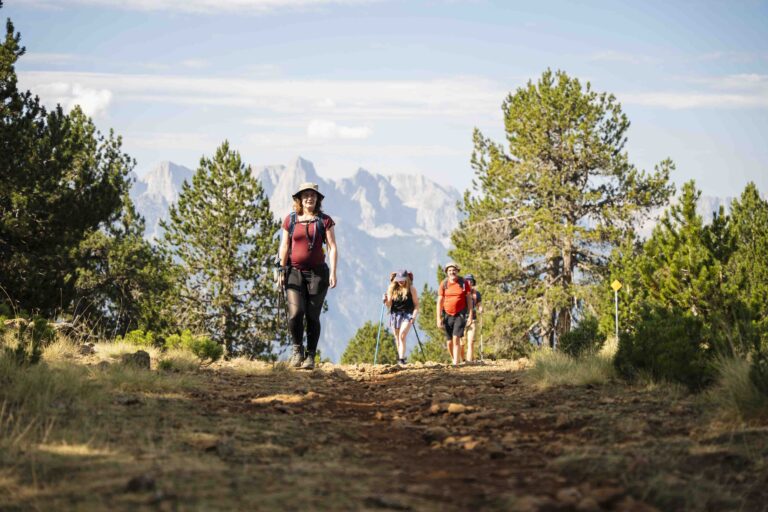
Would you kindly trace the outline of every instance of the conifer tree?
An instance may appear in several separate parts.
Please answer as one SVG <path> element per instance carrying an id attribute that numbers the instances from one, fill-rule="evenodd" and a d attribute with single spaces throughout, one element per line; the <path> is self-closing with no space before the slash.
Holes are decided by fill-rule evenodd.
<path id="1" fill-rule="evenodd" d="M 172 294 L 175 280 L 173 263 L 161 249 L 144 238 L 145 226 L 144 220 L 136 211 L 130 198 L 126 195 L 121 219 L 107 228 L 93 232 L 79 247 L 82 265 L 77 269 L 77 298 L 75 315 L 84 318 L 93 326 L 113 336 L 123 336 L 129 331 L 137 329 L 156 332 L 167 332 L 174 328 L 174 315 L 171 309 Z"/>
<path id="2" fill-rule="evenodd" d="M 180 266 L 183 279 L 181 299 L 185 319 L 205 330 L 213 339 L 224 345 L 229 355 L 269 356 L 275 348 L 277 315 L 276 295 L 273 289 L 272 271 L 279 241 L 275 235 L 279 227 L 270 211 L 268 200 L 260 183 L 253 177 L 251 168 L 244 165 L 239 154 L 225 141 L 211 158 L 202 157 L 191 184 L 184 183 L 177 203 L 169 209 L 169 221 L 161 224 L 165 231 L 163 243 Z"/>
<path id="3" fill-rule="evenodd" d="M 376 342 L 379 331 L 379 326 L 368 320 L 364 325 L 357 330 L 354 336 L 348 343 L 347 347 L 341 357 L 341 364 L 373 363 L 376 352 Z M 397 354 L 395 346 L 395 339 L 391 332 L 383 324 L 379 340 L 379 349 L 377 361 L 378 364 L 395 364 L 397 360 Z"/>
<path id="4" fill-rule="evenodd" d="M 97 132 L 91 120 L 77 107 L 66 115 L 60 105 L 48 112 L 31 92 L 18 90 L 15 64 L 25 51 L 11 21 L 7 20 L 5 37 L 0 46 L 0 284 L 4 292 L 1 300 L 11 300 L 15 307 L 49 316 L 70 306 L 75 295 L 76 268 L 80 265 L 78 246 L 90 234 L 113 223 L 118 217 L 129 186 L 127 176 L 134 163 L 121 149 L 121 139 L 110 132 L 106 138 Z"/>
<path id="5" fill-rule="evenodd" d="M 768 202 L 761 197 L 754 183 L 749 183 L 738 199 L 731 204 L 731 225 L 735 249 L 727 268 L 730 279 L 728 293 L 738 298 L 739 305 L 734 311 L 734 320 L 743 326 L 745 348 L 748 352 L 768 354 Z"/>
<path id="6" fill-rule="evenodd" d="M 472 164 L 475 171 L 474 193 L 466 192 L 462 207 L 467 216 L 451 238 L 456 247 L 451 256 L 484 281 L 485 320 L 487 332 L 498 341 L 497 352 L 511 352 L 510 344 L 527 345 L 531 336 L 553 345 L 557 337 L 570 330 L 573 317 L 591 294 L 585 287 L 605 277 L 610 249 L 626 237 L 645 210 L 665 203 L 672 189 L 667 178 L 674 165 L 667 159 L 650 174 L 637 170 L 630 162 L 624 149 L 629 121 L 613 95 L 595 92 L 564 73 L 547 70 L 536 84 L 531 82 L 506 98 L 502 108 L 509 151 L 475 131 Z"/>

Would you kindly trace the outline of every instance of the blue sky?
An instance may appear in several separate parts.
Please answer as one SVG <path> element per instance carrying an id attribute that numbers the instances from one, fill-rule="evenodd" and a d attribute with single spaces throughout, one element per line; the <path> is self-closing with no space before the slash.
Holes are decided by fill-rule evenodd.
<path id="1" fill-rule="evenodd" d="M 551 67 L 592 83 L 594 90 L 615 93 L 631 121 L 628 149 L 632 163 L 646 170 L 669 156 L 678 164 L 673 179 L 679 184 L 693 177 L 706 195 L 735 196 L 752 180 L 765 195 L 768 187 L 768 1 L 670 1 L 618 2 L 431 0 L 6 0 L 0 15 L 12 19 L 28 52 L 17 64 L 21 85 L 36 92 L 46 104 L 82 105 L 103 132 L 113 127 L 124 138 L 124 149 L 136 158 L 139 175 L 166 159 L 195 169 L 201 155 L 210 155 L 225 138 L 253 165 L 288 163 L 300 155 L 314 162 L 320 174 L 331 179 L 350 175 L 359 167 L 384 174 L 419 173 L 462 190 L 470 186 L 473 127 L 501 142 L 504 136 L 500 106 L 506 95 Z"/>

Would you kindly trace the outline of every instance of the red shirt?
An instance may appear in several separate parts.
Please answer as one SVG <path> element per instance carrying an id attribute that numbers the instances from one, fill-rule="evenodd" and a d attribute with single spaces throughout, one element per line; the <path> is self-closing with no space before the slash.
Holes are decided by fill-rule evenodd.
<path id="1" fill-rule="evenodd" d="M 308 222 L 301 222 L 297 220 L 294 226 L 292 239 L 289 243 L 289 257 L 291 266 L 303 270 L 311 270 L 323 264 L 325 260 L 325 256 L 323 248 L 323 241 L 320 233 L 315 234 L 316 226 L 316 222 L 312 220 Z M 327 238 L 327 233 L 336 223 L 328 216 L 324 214 L 322 218 Z M 290 215 L 285 217 L 282 228 L 289 232 L 290 224 Z M 314 239 L 312 251 L 309 250 L 309 243 Z"/>
<path id="2" fill-rule="evenodd" d="M 464 285 L 463 287 L 459 285 L 458 281 L 452 283 L 446 279 L 447 288 L 446 286 L 445 290 L 442 281 L 438 290 L 439 296 L 443 297 L 443 308 L 449 315 L 454 316 L 458 314 L 467 307 L 467 297 L 471 292 L 471 288 L 468 282 L 464 280 Z"/>

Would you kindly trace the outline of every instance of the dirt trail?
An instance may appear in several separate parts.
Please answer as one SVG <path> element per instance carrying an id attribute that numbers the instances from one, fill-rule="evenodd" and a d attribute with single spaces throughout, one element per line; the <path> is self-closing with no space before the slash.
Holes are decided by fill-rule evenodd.
<path id="1" fill-rule="evenodd" d="M 726 435 L 709 432 L 694 399 L 658 390 L 633 389 L 620 385 L 539 390 L 525 383 L 518 364 L 509 362 L 454 368 L 439 366 L 378 367 L 341 367 L 326 365 L 314 372 L 279 370 L 244 372 L 225 365 L 202 372 L 204 386 L 179 396 L 116 400 L 110 413 L 115 419 L 112 456 L 83 461 L 63 484 L 31 501 L 38 509 L 185 510 L 608 510 L 635 511 L 664 510 L 768 510 L 768 429 L 749 429 Z M 125 431 L 144 428 L 137 442 L 127 441 Z"/>

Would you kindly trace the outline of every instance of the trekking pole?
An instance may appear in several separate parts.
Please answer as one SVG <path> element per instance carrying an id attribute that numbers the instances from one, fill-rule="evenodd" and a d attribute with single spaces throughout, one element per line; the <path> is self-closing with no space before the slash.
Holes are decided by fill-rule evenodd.
<path id="1" fill-rule="evenodd" d="M 479 316 L 479 324 L 478 328 L 480 331 L 480 360 L 483 361 L 483 342 L 482 321 L 482 312 Z"/>
<path id="2" fill-rule="evenodd" d="M 413 325 L 413 329 L 416 336 L 419 347 L 423 357 L 426 363 L 426 358 L 423 346 L 420 339 L 415 323 Z"/>
<path id="3" fill-rule="evenodd" d="M 382 304 L 379 323 L 378 329 L 376 345 L 374 359 L 373 364 L 376 365 L 379 348 L 380 338 L 383 319 L 385 307 L 386 306 L 383 302 Z"/>

